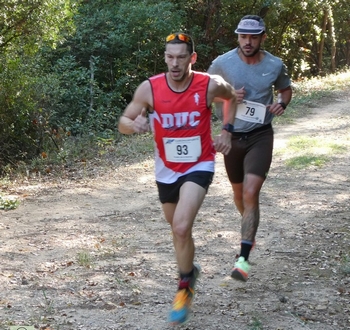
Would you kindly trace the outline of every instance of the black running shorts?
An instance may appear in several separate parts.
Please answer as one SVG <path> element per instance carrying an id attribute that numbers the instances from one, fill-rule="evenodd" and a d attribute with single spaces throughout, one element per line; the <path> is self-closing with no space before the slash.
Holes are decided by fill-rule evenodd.
<path id="1" fill-rule="evenodd" d="M 254 174 L 263 178 L 266 179 L 272 161 L 273 143 L 273 130 L 271 124 L 264 126 L 247 133 L 237 133 L 239 132 L 232 133 L 232 147 L 229 154 L 224 157 L 226 171 L 231 183 L 242 183 L 244 179 L 244 174 Z"/>
<path id="2" fill-rule="evenodd" d="M 212 182 L 214 174 L 213 172 L 203 171 L 196 171 L 180 177 L 175 183 L 167 184 L 156 181 L 157 187 L 158 187 L 159 199 L 162 204 L 167 203 L 177 203 L 179 199 L 179 194 L 181 186 L 186 182 L 190 181 L 202 186 L 207 192 L 209 187 Z"/>

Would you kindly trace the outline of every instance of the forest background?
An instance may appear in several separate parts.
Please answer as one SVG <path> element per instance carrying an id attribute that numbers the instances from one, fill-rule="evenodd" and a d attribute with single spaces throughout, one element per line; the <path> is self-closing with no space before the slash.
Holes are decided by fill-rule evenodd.
<path id="1" fill-rule="evenodd" d="M 52 165 L 83 161 L 87 156 L 87 150 L 117 143 L 122 139 L 116 129 L 116 123 L 138 84 L 146 78 L 166 69 L 163 58 L 165 37 L 172 32 L 185 31 L 193 36 L 199 56 L 195 69 L 205 71 L 217 56 L 237 46 L 237 39 L 234 30 L 242 16 L 248 14 L 258 14 L 265 18 L 268 37 L 264 48 L 282 58 L 295 84 L 306 79 L 346 70 L 350 64 L 350 7 L 347 0 L 310 0 L 306 1 L 280 0 L 200 0 L 137 1 L 129 0 L 84 0 L 7 0 L 0 3 L 0 175 L 7 176 L 14 172 L 41 171 L 44 163 L 46 173 L 52 173 Z"/>

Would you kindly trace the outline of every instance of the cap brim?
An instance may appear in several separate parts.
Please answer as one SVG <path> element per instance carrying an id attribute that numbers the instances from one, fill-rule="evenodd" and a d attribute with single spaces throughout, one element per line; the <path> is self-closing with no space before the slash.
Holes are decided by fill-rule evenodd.
<path id="1" fill-rule="evenodd" d="M 250 30 L 246 29 L 236 29 L 235 32 L 237 34 L 248 34 L 255 35 L 260 34 L 264 32 L 264 29 L 257 29 L 259 30 L 253 29 Z"/>

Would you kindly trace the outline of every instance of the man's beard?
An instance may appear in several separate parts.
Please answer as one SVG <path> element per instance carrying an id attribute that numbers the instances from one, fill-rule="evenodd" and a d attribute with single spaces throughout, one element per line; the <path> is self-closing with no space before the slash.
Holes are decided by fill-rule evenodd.
<path id="1" fill-rule="evenodd" d="M 251 53 L 247 55 L 240 45 L 239 48 L 240 49 L 244 56 L 248 57 L 252 57 L 257 54 L 260 50 L 260 46 Z"/>

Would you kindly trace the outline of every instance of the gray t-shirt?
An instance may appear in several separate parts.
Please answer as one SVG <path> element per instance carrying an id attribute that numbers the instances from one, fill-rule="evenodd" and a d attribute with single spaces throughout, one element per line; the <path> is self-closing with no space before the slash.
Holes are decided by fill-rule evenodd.
<path id="1" fill-rule="evenodd" d="M 286 68 L 281 59 L 264 50 L 265 55 L 261 62 L 251 65 L 242 61 L 238 54 L 238 48 L 237 48 L 217 57 L 212 63 L 207 73 L 220 75 L 237 90 L 243 87 L 246 91 L 245 100 L 261 103 L 266 106 L 273 103 L 274 97 L 274 90 L 278 90 L 286 88 L 291 84 Z M 234 124 L 235 132 L 247 132 L 272 122 L 274 116 L 267 109 L 263 123 L 250 122 L 236 118 Z M 220 117 L 222 110 L 220 104 L 216 104 L 217 110 L 217 115 Z"/>

